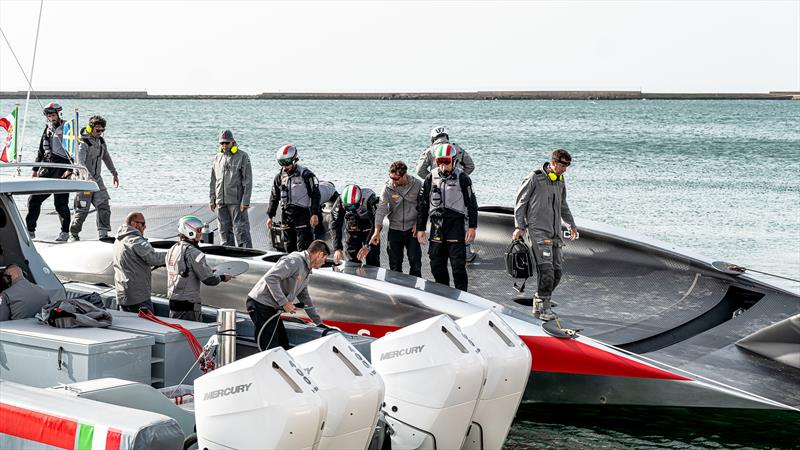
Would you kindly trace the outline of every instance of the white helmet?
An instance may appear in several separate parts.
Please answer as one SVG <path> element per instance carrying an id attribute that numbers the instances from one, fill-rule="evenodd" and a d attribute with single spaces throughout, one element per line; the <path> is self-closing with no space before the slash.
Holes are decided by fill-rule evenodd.
<path id="1" fill-rule="evenodd" d="M 190 239 L 195 239 L 202 234 L 202 230 L 205 225 L 203 221 L 195 216 L 190 215 L 182 217 L 179 221 L 178 228 L 178 232 L 182 235 Z"/>
<path id="2" fill-rule="evenodd" d="M 277 150 L 276 155 L 276 159 L 281 166 L 287 166 L 295 163 L 298 159 L 298 152 L 296 148 L 292 145 L 283 145 Z"/>
<path id="3" fill-rule="evenodd" d="M 438 137 L 442 135 L 448 136 L 449 139 L 449 134 L 447 128 L 443 126 L 437 126 L 432 129 L 430 133 L 431 142 L 433 143 L 436 139 Z"/>

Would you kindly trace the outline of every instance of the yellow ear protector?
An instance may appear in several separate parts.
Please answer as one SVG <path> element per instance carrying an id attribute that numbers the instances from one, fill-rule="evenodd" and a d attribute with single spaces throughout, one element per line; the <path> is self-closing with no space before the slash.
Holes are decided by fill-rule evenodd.
<path id="1" fill-rule="evenodd" d="M 563 181 L 563 174 L 561 175 L 556 175 L 555 173 L 549 172 L 548 175 L 549 179 L 554 182 L 557 181 Z"/>
<path id="2" fill-rule="evenodd" d="M 92 127 L 90 123 L 87 123 L 85 129 L 87 133 L 91 133 L 92 131 Z"/>
<path id="3" fill-rule="evenodd" d="M 238 150 L 238 146 L 234 144 L 231 148 L 230 150 L 232 154 L 235 154 Z M 219 152 L 223 152 L 224 150 L 223 146 L 221 144 L 219 147 Z"/>

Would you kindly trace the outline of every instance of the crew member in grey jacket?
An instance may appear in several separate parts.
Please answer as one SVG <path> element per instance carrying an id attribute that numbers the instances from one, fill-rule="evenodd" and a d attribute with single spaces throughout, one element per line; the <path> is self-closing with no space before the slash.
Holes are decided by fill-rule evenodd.
<path id="1" fill-rule="evenodd" d="M 430 133 L 431 145 L 422 152 L 419 157 L 416 166 L 417 175 L 424 180 L 431 171 L 437 168 L 435 161 L 434 152 L 437 147 L 442 144 L 450 144 L 456 149 L 455 165 L 468 175 L 471 175 L 475 168 L 475 165 L 472 158 L 459 144 L 450 142 L 447 128 L 443 126 L 433 127 Z"/>
<path id="2" fill-rule="evenodd" d="M 387 252 L 389 259 L 390 270 L 402 272 L 404 249 L 407 254 L 410 267 L 409 274 L 414 276 L 421 277 L 421 247 L 415 236 L 416 230 L 418 196 L 422 187 L 422 182 L 417 178 L 407 174 L 407 165 L 402 161 L 394 161 L 389 168 L 389 179 L 383 188 L 376 211 L 375 228 L 371 240 L 372 245 L 379 245 L 384 218 L 389 217 L 389 229 L 387 235 Z"/>
<path id="3" fill-rule="evenodd" d="M 78 193 L 75 198 L 74 205 L 75 212 L 70 225 L 70 241 L 77 241 L 91 206 L 94 205 L 96 209 L 96 224 L 99 238 L 106 238 L 111 230 L 110 220 L 111 216 L 110 197 L 102 177 L 102 162 L 112 174 L 112 181 L 115 188 L 119 187 L 119 177 L 114 165 L 103 136 L 107 121 L 102 116 L 91 116 L 88 126 L 81 130 L 81 142 L 78 155 L 79 163 L 87 168 L 89 175 L 89 179 L 96 182 L 99 188 L 98 192 Z"/>
<path id="4" fill-rule="evenodd" d="M 252 243 L 248 213 L 252 190 L 253 179 L 250 159 L 247 153 L 239 149 L 230 130 L 224 130 L 219 137 L 219 150 L 214 159 L 211 172 L 210 193 L 210 209 L 217 212 L 222 245 L 252 248 Z"/>
<path id="5" fill-rule="evenodd" d="M 207 264 L 205 254 L 197 247 L 202 236 L 203 221 L 195 216 L 184 216 L 178 222 L 179 242 L 173 245 L 167 253 L 165 259 L 167 270 L 167 296 L 169 300 L 170 314 L 171 318 L 195 321 L 201 321 L 201 302 L 200 291 L 201 283 L 211 286 L 218 285 L 221 281 L 226 282 L 234 277 L 227 275 L 217 276 L 211 267 Z"/>
<path id="6" fill-rule="evenodd" d="M 289 346 L 288 338 L 280 317 L 281 312 L 294 313 L 296 309 L 293 302 L 298 301 L 304 304 L 306 312 L 316 325 L 322 325 L 322 321 L 315 309 L 307 289 L 309 278 L 313 270 L 322 267 L 331 250 L 324 241 L 314 240 L 306 250 L 293 252 L 283 257 L 256 283 L 247 296 L 246 307 L 255 327 L 254 336 L 261 350 L 280 346 L 288 350 Z"/>
<path id="7" fill-rule="evenodd" d="M 571 156 L 566 150 L 557 149 L 552 152 L 550 161 L 528 175 L 523 181 L 518 191 L 514 213 L 516 228 L 512 236 L 514 240 L 522 238 L 526 230 L 530 241 L 530 245 L 537 268 L 538 287 L 534 302 L 533 314 L 543 320 L 553 320 L 555 316 L 551 309 L 551 295 L 559 283 L 562 276 L 563 255 L 562 251 L 561 222 L 566 222 L 570 228 L 570 240 L 578 239 L 578 231 L 568 205 L 564 174 L 572 160 Z"/>
<path id="8" fill-rule="evenodd" d="M 24 276 L 22 269 L 14 264 L 7 266 L 4 272 L 5 282 L 9 285 L 0 294 L 0 321 L 12 320 L 30 318 L 34 317 L 50 300 L 49 296 L 44 289 L 28 281 Z"/>
<path id="9" fill-rule="evenodd" d="M 156 251 L 143 235 L 146 225 L 145 216 L 140 212 L 130 212 L 125 220 L 125 224 L 120 226 L 114 246 L 113 262 L 115 286 L 118 306 L 121 310 L 131 312 L 138 312 L 140 308 L 153 309 L 151 298 L 151 270 L 165 265 L 164 260 L 165 253 Z"/>

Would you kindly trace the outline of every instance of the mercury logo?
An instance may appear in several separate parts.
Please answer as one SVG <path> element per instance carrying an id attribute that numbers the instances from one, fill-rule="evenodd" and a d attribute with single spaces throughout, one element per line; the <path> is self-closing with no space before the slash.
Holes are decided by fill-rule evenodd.
<path id="1" fill-rule="evenodd" d="M 219 397 L 242 393 L 247 392 L 253 383 L 246 383 L 248 384 L 243 384 L 229 387 L 222 389 L 215 390 L 205 393 L 204 400 L 214 399 Z"/>
<path id="2" fill-rule="evenodd" d="M 391 351 L 381 354 L 381 360 L 384 360 L 402 356 L 405 356 L 422 352 L 425 345 L 421 345 L 419 346 L 415 346 L 402 349 L 398 350 Z"/>

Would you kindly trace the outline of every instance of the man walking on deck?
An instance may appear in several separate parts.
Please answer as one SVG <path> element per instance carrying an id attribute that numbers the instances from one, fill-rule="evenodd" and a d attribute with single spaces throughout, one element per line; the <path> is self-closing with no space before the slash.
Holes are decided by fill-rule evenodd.
<path id="1" fill-rule="evenodd" d="M 284 251 L 288 253 L 307 249 L 313 238 L 313 229 L 318 225 L 320 218 L 320 194 L 318 178 L 310 170 L 297 163 L 299 158 L 297 149 L 292 145 L 284 145 L 277 150 L 276 157 L 281 169 L 274 179 L 267 213 L 268 219 L 266 223 L 268 232 L 281 233 L 285 247 Z M 273 231 L 273 220 L 280 205 L 281 217 L 280 229 Z"/>
<path id="2" fill-rule="evenodd" d="M 526 230 L 530 241 L 530 245 L 536 266 L 538 284 L 533 307 L 533 314 L 543 320 L 553 320 L 556 316 L 552 311 L 551 295 L 561 280 L 563 259 L 561 229 L 562 220 L 570 226 L 570 241 L 578 238 L 578 231 L 568 205 L 564 174 L 572 160 L 571 156 L 566 150 L 557 149 L 552 152 L 550 161 L 543 164 L 541 168 L 530 173 L 523 181 L 518 191 L 514 212 L 515 230 L 512 236 L 514 240 L 522 238 Z"/>
<path id="3" fill-rule="evenodd" d="M 251 162 L 247 153 L 239 149 L 231 131 L 224 129 L 219 138 L 219 151 L 215 156 L 212 167 L 210 189 L 210 210 L 217 210 L 217 215 L 222 245 L 252 248 L 252 243 L 248 213 L 253 185 Z"/>
<path id="4" fill-rule="evenodd" d="M 165 253 L 156 251 L 143 235 L 146 228 L 145 216 L 140 212 L 130 212 L 125 220 L 125 224 L 118 229 L 112 260 L 117 301 L 120 310 L 131 312 L 138 312 L 140 308 L 153 310 L 153 305 L 151 299 L 152 286 L 151 281 L 151 270 L 165 265 L 164 257 Z"/>
<path id="5" fill-rule="evenodd" d="M 62 109 L 61 105 L 55 102 L 51 102 L 42 110 L 48 121 L 41 137 L 35 162 L 66 164 L 72 164 L 70 156 L 62 145 L 64 120 L 60 116 Z M 68 241 L 70 221 L 69 193 L 53 194 L 55 210 L 58 214 L 61 228 L 56 241 L 63 242 Z M 30 237 L 34 239 L 42 204 L 51 194 L 41 194 L 39 195 L 31 195 L 28 200 L 28 211 L 26 217 L 26 224 Z M 65 168 L 43 167 L 33 167 L 32 176 L 44 178 L 69 178 L 73 172 Z"/>
<path id="6" fill-rule="evenodd" d="M 466 268 L 466 244 L 473 242 L 475 238 L 478 218 L 478 206 L 469 176 L 454 165 L 456 150 L 451 144 L 440 144 L 435 151 L 435 160 L 438 168 L 426 177 L 418 199 L 417 236 L 418 242 L 423 246 L 426 240 L 426 226 L 430 216 L 431 226 L 429 252 L 431 271 L 437 283 L 449 285 L 450 277 L 447 266 L 449 259 L 455 287 L 466 292 L 468 288 L 468 276 Z M 465 220 L 469 223 L 466 233 L 464 227 Z"/>
<path id="7" fill-rule="evenodd" d="M 324 241 L 316 240 L 308 245 L 308 250 L 293 252 L 281 258 L 256 284 L 247 295 L 246 308 L 254 324 L 254 336 L 261 351 L 280 346 L 288 350 L 289 346 L 288 337 L 280 317 L 280 313 L 294 313 L 296 309 L 294 301 L 303 302 L 306 313 L 316 325 L 323 326 L 321 318 L 314 307 L 308 292 L 308 281 L 313 270 L 322 267 L 330 253 L 330 249 Z"/>
<path id="8" fill-rule="evenodd" d="M 387 251 L 389 258 L 390 270 L 402 272 L 404 249 L 407 254 L 410 266 L 409 275 L 421 277 L 421 247 L 416 237 L 417 206 L 419 193 L 422 188 L 422 182 L 417 178 L 407 174 L 407 165 L 402 161 L 394 161 L 389 168 L 389 179 L 383 188 L 376 211 L 375 228 L 371 241 L 374 246 L 379 244 L 384 217 L 389 217 L 389 229 L 387 235 Z"/>
<path id="9" fill-rule="evenodd" d="M 418 159 L 416 166 L 417 175 L 424 180 L 429 173 L 437 168 L 434 156 L 435 149 L 440 145 L 445 144 L 449 144 L 453 146 L 456 152 L 454 163 L 454 167 L 458 167 L 468 175 L 472 174 L 475 168 L 475 165 L 471 156 L 457 143 L 450 142 L 448 129 L 443 126 L 437 126 L 432 129 L 430 133 L 431 145 L 423 151 Z M 471 263 L 477 255 L 471 249 L 471 244 L 466 245 L 466 260 Z M 465 222 L 467 228 L 469 224 Z"/>
<path id="10" fill-rule="evenodd" d="M 99 190 L 94 192 L 76 194 L 74 205 L 75 213 L 70 226 L 70 242 L 80 240 L 79 236 L 92 204 L 96 209 L 96 224 L 99 238 L 107 238 L 111 228 L 110 222 L 111 214 L 108 192 L 102 177 L 102 162 L 112 174 L 112 181 L 115 188 L 119 187 L 119 177 L 114 165 L 103 136 L 107 121 L 102 116 L 92 116 L 87 126 L 81 130 L 81 142 L 78 157 L 79 163 L 87 168 L 90 180 L 94 181 L 98 184 Z"/>

